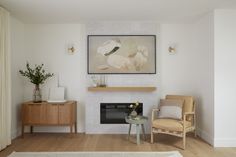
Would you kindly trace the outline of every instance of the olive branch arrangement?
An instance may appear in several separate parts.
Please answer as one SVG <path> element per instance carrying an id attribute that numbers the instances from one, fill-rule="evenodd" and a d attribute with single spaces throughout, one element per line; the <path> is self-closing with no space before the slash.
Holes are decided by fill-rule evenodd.
<path id="1" fill-rule="evenodd" d="M 33 67 L 32 69 L 27 61 L 26 68 L 28 69 L 24 71 L 23 70 L 19 70 L 19 73 L 23 76 L 29 79 L 31 83 L 35 84 L 35 85 L 39 86 L 39 84 L 43 84 L 45 81 L 46 80 L 54 75 L 53 73 L 46 73 L 44 69 L 43 68 L 44 64 L 39 65 L 35 65 L 34 69 Z"/>

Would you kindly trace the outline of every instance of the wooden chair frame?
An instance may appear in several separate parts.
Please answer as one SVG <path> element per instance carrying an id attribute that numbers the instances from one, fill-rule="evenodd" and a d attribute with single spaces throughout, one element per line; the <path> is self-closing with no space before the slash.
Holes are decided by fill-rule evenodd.
<path id="1" fill-rule="evenodd" d="M 154 141 L 154 133 L 158 134 L 158 133 L 162 134 L 166 134 L 175 136 L 180 137 L 183 139 L 183 149 L 185 149 L 186 143 L 186 133 L 190 132 L 194 132 L 195 137 L 197 136 L 196 131 L 196 104 L 194 100 L 193 107 L 193 112 L 184 112 L 182 120 L 183 126 L 183 130 L 181 132 L 177 131 L 173 131 L 167 130 L 156 128 L 152 125 L 151 130 L 151 143 L 155 142 Z M 186 125 L 186 117 L 189 117 L 187 116 L 192 116 L 191 122 L 192 120 L 192 125 L 189 127 L 185 127 Z M 157 113 L 161 110 L 159 109 L 153 109 L 152 112 L 152 123 L 155 119 L 155 113 Z"/>

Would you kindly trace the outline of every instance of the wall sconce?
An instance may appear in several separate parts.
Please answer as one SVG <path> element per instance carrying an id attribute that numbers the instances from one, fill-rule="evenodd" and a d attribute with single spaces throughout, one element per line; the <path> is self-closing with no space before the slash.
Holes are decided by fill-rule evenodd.
<path id="1" fill-rule="evenodd" d="M 168 49 L 169 54 L 175 54 L 176 52 L 176 44 L 171 44 Z"/>
<path id="2" fill-rule="evenodd" d="M 68 47 L 67 50 L 69 54 L 74 54 L 76 50 L 75 51 L 75 47 L 74 44 L 70 43 L 69 45 L 68 43 Z"/>

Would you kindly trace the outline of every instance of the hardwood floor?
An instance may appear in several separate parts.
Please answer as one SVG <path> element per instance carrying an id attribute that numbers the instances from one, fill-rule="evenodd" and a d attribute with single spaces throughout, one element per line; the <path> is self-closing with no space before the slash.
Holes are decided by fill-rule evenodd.
<path id="1" fill-rule="evenodd" d="M 155 136 L 155 143 L 150 145 L 149 140 L 144 142 L 139 145 L 134 144 L 136 140 L 134 136 L 128 142 L 125 135 L 93 135 L 77 134 L 72 137 L 67 134 L 48 134 L 50 133 L 42 134 L 36 133 L 34 134 L 26 134 L 24 139 L 18 138 L 13 141 L 12 145 L 0 152 L 0 157 L 4 157 L 8 156 L 11 152 L 16 151 L 22 152 L 27 151 L 82 151 L 171 151 L 178 150 L 185 157 L 231 157 L 236 156 L 236 148 L 214 148 L 200 139 L 190 135 L 187 138 L 187 144 L 185 150 L 180 150 L 182 142 L 179 138 L 171 136 L 165 135 L 161 135 Z"/>

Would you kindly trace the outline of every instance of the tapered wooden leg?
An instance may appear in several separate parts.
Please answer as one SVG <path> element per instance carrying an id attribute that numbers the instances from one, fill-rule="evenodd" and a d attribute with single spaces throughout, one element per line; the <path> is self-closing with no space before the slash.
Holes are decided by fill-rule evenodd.
<path id="1" fill-rule="evenodd" d="M 22 123 L 22 136 L 20 137 L 24 138 L 24 125 Z"/>
<path id="2" fill-rule="evenodd" d="M 73 125 L 70 125 L 70 137 L 74 136 L 73 135 Z"/>
<path id="3" fill-rule="evenodd" d="M 33 131 L 33 126 L 30 126 L 30 132 L 32 135 Z"/>
<path id="4" fill-rule="evenodd" d="M 153 130 L 152 129 L 154 128 L 151 128 L 151 143 L 155 142 L 154 141 L 154 137 Z"/>
<path id="5" fill-rule="evenodd" d="M 73 133 L 73 125 L 70 125 L 70 133 Z"/>
<path id="6" fill-rule="evenodd" d="M 185 149 L 186 141 L 186 134 L 184 132 L 183 139 L 183 149 Z"/>
<path id="7" fill-rule="evenodd" d="M 132 124 L 129 124 L 129 128 L 127 140 L 128 138 L 128 141 L 130 136 Z"/>
<path id="8" fill-rule="evenodd" d="M 74 125 L 75 127 L 75 134 L 77 134 L 77 123 L 76 121 Z"/>
<path id="9" fill-rule="evenodd" d="M 197 136 L 197 132 L 195 128 L 194 133 L 195 139 Z"/>

